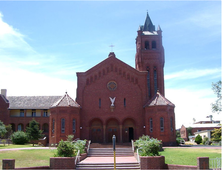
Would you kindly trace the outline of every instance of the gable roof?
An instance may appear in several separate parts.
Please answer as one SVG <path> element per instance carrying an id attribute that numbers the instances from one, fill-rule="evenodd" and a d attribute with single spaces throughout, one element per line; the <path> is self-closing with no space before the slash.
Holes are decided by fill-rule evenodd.
<path id="1" fill-rule="evenodd" d="M 6 102 L 4 103 L 9 103 L 9 102 L 5 96 L 1 94 L 0 93 L 0 97 Z"/>
<path id="2" fill-rule="evenodd" d="M 80 106 L 77 102 L 72 99 L 67 93 L 67 91 L 64 96 L 61 97 L 58 101 L 54 103 L 51 107 L 78 107 L 79 109 Z"/>
<path id="3" fill-rule="evenodd" d="M 8 96 L 9 104 L 9 109 L 49 109 L 51 106 L 53 104 L 61 98 L 63 96 Z"/>
<path id="4" fill-rule="evenodd" d="M 159 93 L 159 91 L 157 91 L 157 92 L 153 97 L 153 98 L 146 103 L 144 107 L 153 106 L 171 106 L 175 107 L 173 106 L 176 106 L 167 99 Z"/>
<path id="5" fill-rule="evenodd" d="M 143 74 L 145 73 L 146 75 L 146 71 L 142 72 L 144 71 L 139 71 L 129 65 L 117 58 L 116 57 L 114 52 L 110 52 L 107 58 L 102 61 L 88 70 L 84 72 L 76 72 L 77 76 L 81 74 L 81 75 L 85 75 L 90 74 L 95 71 L 101 70 L 101 72 L 103 68 L 106 68 L 106 66 L 111 66 L 109 65 L 119 63 L 117 64 L 121 65 L 121 69 L 124 70 L 124 69 L 126 70 L 130 70 L 130 71 L 135 73 L 138 74 Z M 112 71 L 111 69 L 110 71 Z"/>

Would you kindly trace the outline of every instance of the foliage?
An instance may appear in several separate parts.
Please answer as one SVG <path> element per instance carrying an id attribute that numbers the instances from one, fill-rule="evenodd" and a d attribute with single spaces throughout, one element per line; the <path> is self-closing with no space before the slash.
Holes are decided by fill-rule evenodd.
<path id="1" fill-rule="evenodd" d="M 188 136 L 192 136 L 192 127 L 188 127 L 187 130 Z"/>
<path id="2" fill-rule="evenodd" d="M 33 119 L 33 121 L 32 119 L 29 123 L 29 127 L 26 128 L 26 132 L 29 140 L 37 140 L 42 137 L 42 132 L 44 131 L 40 130 L 39 129 L 39 123 Z M 33 145 L 34 147 L 34 142 Z"/>
<path id="3" fill-rule="evenodd" d="M 6 142 L 5 138 L 4 140 L 3 138 L 1 141 L 4 145 L 5 147 Z"/>
<path id="4" fill-rule="evenodd" d="M 11 137 L 13 144 L 24 144 L 28 142 L 28 138 L 26 133 L 22 131 L 16 131 L 18 132 L 14 132 Z"/>
<path id="5" fill-rule="evenodd" d="M 217 129 L 214 129 L 212 132 L 212 136 L 211 140 L 214 141 L 218 142 L 221 141 L 221 128 Z"/>
<path id="6" fill-rule="evenodd" d="M 217 100 L 215 101 L 216 102 L 211 104 L 212 108 L 212 112 L 219 112 L 217 113 L 221 112 L 221 108 L 222 110 L 221 105 L 221 81 L 219 81 L 215 83 L 212 83 L 212 89 L 217 96 Z"/>
<path id="7" fill-rule="evenodd" d="M 11 136 L 13 132 L 11 124 L 7 125 L 5 125 L 6 131 L 7 131 L 4 136 L 5 139 L 10 139 Z"/>
<path id="8" fill-rule="evenodd" d="M 67 137 L 67 141 L 72 142 L 74 137 L 74 135 L 68 135 Z"/>
<path id="9" fill-rule="evenodd" d="M 180 144 L 183 144 L 184 143 L 184 139 L 180 137 L 178 137 L 177 136 L 176 141 L 178 145 Z"/>
<path id="10" fill-rule="evenodd" d="M 73 143 L 75 153 L 79 152 L 77 151 L 80 150 L 80 153 L 85 153 L 85 150 L 86 140 L 78 140 Z"/>
<path id="11" fill-rule="evenodd" d="M 195 142 L 198 144 L 200 144 L 202 141 L 202 137 L 198 134 L 195 138 Z"/>
<path id="12" fill-rule="evenodd" d="M 204 144 L 202 145 L 211 145 L 211 143 L 213 142 L 209 141 L 208 137 L 206 137 L 204 138 L 202 143 Z"/>
<path id="13" fill-rule="evenodd" d="M 143 136 L 139 138 L 139 139 L 134 142 L 134 146 L 139 150 L 139 155 L 142 156 L 160 156 L 159 151 L 161 147 L 161 141 L 157 140 L 158 139 L 151 138 L 148 136 L 143 135 Z"/>
<path id="14" fill-rule="evenodd" d="M 74 155 L 74 147 L 72 143 L 70 142 L 61 140 L 59 143 L 58 147 L 57 148 L 57 153 L 53 156 L 58 157 L 73 157 Z"/>
<path id="15" fill-rule="evenodd" d="M 0 120 L 0 137 L 3 137 L 4 135 L 7 131 L 3 122 Z"/>
<path id="16" fill-rule="evenodd" d="M 180 132 L 181 131 L 176 131 L 176 137 L 181 137 Z"/>

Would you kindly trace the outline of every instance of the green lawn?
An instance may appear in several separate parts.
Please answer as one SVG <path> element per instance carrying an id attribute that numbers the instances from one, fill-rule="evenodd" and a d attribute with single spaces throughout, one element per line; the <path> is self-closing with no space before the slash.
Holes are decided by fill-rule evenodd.
<path id="1" fill-rule="evenodd" d="M 40 150 L 26 150 L 8 151 L 1 151 L 0 154 L 0 167 L 2 167 L 2 159 L 15 159 L 15 166 L 16 168 L 23 167 L 43 166 L 49 166 L 49 158 L 54 156 L 54 151 L 50 149 L 43 149 L 45 150 L 38 149 Z"/>
<path id="2" fill-rule="evenodd" d="M 5 147 L 4 144 L 0 144 L 0 149 L 5 149 L 18 148 L 22 148 L 33 147 L 33 144 L 17 145 L 11 144 L 10 145 L 6 144 L 5 143 Z"/>
<path id="3" fill-rule="evenodd" d="M 181 148 L 165 148 L 163 152 L 160 152 L 161 155 L 165 156 L 165 162 L 168 164 L 189 165 L 197 165 L 197 157 L 208 157 L 212 158 L 221 157 L 221 149 L 209 149 Z M 43 166 L 49 166 L 49 158 L 54 156 L 55 150 L 47 149 L 42 150 L 40 149 L 36 150 L 32 149 L 34 150 L 28 150 L 8 151 L 1 151 L 0 154 L 0 167 L 2 167 L 2 159 L 15 159 L 16 163 L 15 164 L 16 168 L 22 167 Z M 18 145 L 21 146 L 23 145 Z"/>
<path id="4" fill-rule="evenodd" d="M 193 148 L 165 148 L 163 152 L 161 152 L 159 153 L 163 156 L 165 156 L 165 163 L 168 164 L 189 165 L 197 165 L 197 157 L 205 157 L 214 158 L 221 157 L 221 149 L 213 149 Z"/>

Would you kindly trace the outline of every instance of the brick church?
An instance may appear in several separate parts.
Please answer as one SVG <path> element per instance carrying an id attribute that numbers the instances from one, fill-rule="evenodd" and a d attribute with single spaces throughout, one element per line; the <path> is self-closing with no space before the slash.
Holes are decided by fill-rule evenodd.
<path id="1" fill-rule="evenodd" d="M 96 143 L 110 143 L 114 134 L 118 143 L 122 143 L 129 142 L 133 139 L 137 139 L 144 134 L 162 140 L 164 145 L 174 145 L 176 141 L 174 105 L 164 97 L 164 49 L 162 43 L 162 31 L 159 26 L 156 30 L 147 12 L 146 19 L 144 25 L 140 26 L 137 32 L 136 43 L 135 68 L 130 66 L 118 59 L 114 52 L 110 52 L 107 58 L 85 72 L 77 72 L 77 93 L 76 100 L 73 100 L 66 92 L 64 96 L 7 96 L 6 90 L 2 90 L 0 96 L 0 120 L 7 124 L 11 124 L 14 131 L 21 130 L 25 130 L 30 120 L 34 119 L 39 122 L 40 127 L 48 138 L 49 143 L 58 143 L 61 139 L 65 140 L 68 134 L 74 134 L 75 138 L 88 139 Z"/>

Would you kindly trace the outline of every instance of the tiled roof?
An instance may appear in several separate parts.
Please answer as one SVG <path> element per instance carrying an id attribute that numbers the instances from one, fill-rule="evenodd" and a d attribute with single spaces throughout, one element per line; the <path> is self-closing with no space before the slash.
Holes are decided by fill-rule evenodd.
<path id="1" fill-rule="evenodd" d="M 7 98 L 9 101 L 9 109 L 49 109 L 53 104 L 59 100 L 62 96 L 8 96 Z"/>
<path id="2" fill-rule="evenodd" d="M 66 93 L 65 94 L 65 95 L 58 100 L 58 101 L 54 103 L 51 107 L 80 107 L 80 105 L 75 101 Z"/>
<path id="3" fill-rule="evenodd" d="M 148 102 L 144 107 L 153 106 L 167 106 L 167 105 L 175 107 L 173 106 L 176 106 L 172 103 L 158 92 L 157 92 L 155 96 L 154 94 L 154 97 L 150 100 Z"/>

